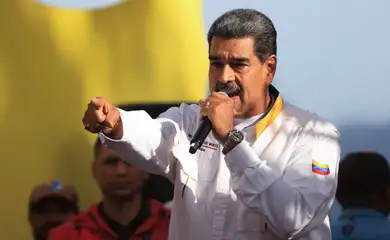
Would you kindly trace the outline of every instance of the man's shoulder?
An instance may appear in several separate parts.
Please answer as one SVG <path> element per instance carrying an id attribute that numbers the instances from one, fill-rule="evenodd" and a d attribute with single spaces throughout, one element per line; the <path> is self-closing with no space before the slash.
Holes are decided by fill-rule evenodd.
<path id="1" fill-rule="evenodd" d="M 76 228 L 75 227 L 75 225 L 74 220 L 71 220 L 61 225 L 54 229 L 53 228 L 53 232 L 62 232 L 72 229 Z"/>
<path id="2" fill-rule="evenodd" d="M 284 102 L 283 117 L 285 121 L 289 121 L 293 122 L 293 124 L 297 125 L 297 129 L 305 130 L 308 131 L 312 131 L 317 134 L 337 138 L 339 138 L 339 133 L 335 125 L 328 120 L 311 111 L 303 109 L 287 102 Z"/>
<path id="3" fill-rule="evenodd" d="M 152 199 L 151 201 L 150 199 L 150 206 L 152 210 L 152 214 L 156 214 L 160 216 L 168 217 L 169 219 L 171 212 L 171 210 L 170 209 L 166 207 L 166 205 L 156 200 Z"/>
<path id="4" fill-rule="evenodd" d="M 53 229 L 50 233 L 49 240 L 74 239 L 72 238 L 75 234 L 79 234 L 80 229 L 84 228 L 88 228 L 95 225 L 92 220 L 91 222 L 91 217 L 97 210 L 97 204 L 93 204 L 87 211 L 80 213 L 72 218 L 71 220 Z"/>
<path id="5" fill-rule="evenodd" d="M 67 239 L 72 236 L 73 231 L 76 231 L 76 228 L 74 223 L 72 219 L 71 221 L 65 223 L 57 227 L 50 231 L 49 240 L 56 240 Z"/>

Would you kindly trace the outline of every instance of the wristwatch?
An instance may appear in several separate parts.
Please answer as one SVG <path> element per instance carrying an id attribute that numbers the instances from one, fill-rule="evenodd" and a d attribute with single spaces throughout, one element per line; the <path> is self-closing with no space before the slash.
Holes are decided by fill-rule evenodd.
<path id="1" fill-rule="evenodd" d="M 225 155 L 229 152 L 240 143 L 244 140 L 244 136 L 242 132 L 234 129 L 235 130 L 231 130 L 228 134 L 228 137 L 225 143 L 224 142 L 224 147 L 222 151 L 223 154 Z"/>

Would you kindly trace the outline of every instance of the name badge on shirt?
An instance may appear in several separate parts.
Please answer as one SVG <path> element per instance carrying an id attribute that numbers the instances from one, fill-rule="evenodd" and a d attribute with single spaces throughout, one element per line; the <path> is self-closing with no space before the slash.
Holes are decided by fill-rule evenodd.
<path id="1" fill-rule="evenodd" d="M 214 152 L 214 151 L 218 150 L 219 146 L 218 144 L 212 142 L 206 141 L 204 141 L 204 142 L 200 149 L 202 151 L 210 151 Z"/>

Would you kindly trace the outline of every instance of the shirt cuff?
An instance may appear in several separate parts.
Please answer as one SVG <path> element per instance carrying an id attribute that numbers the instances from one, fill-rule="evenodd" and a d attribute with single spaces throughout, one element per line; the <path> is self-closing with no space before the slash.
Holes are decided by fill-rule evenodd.
<path id="1" fill-rule="evenodd" d="M 259 163 L 260 160 L 256 154 L 250 146 L 248 142 L 244 141 L 241 142 L 241 143 L 236 146 L 225 155 L 225 159 L 227 166 L 231 172 L 235 175 L 242 175 L 248 167 L 253 166 Z"/>
<path id="2" fill-rule="evenodd" d="M 102 144 L 104 144 L 108 142 L 124 142 L 125 140 L 125 134 L 126 122 L 129 120 L 126 120 L 126 114 L 127 112 L 123 110 L 118 108 L 118 109 L 120 113 L 120 117 L 122 121 L 123 134 L 122 138 L 118 140 L 116 139 L 112 139 L 106 136 L 104 133 L 100 132 L 99 134 L 99 138 Z"/>

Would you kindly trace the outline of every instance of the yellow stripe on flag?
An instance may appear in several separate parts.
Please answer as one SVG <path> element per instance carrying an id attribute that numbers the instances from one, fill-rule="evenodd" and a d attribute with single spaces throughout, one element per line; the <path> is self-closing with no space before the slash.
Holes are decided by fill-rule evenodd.
<path id="1" fill-rule="evenodd" d="M 314 160 L 312 160 L 312 164 L 318 167 L 323 168 L 327 168 L 330 166 L 327 164 L 323 164 Z"/>

